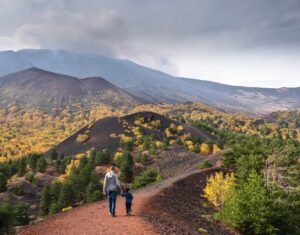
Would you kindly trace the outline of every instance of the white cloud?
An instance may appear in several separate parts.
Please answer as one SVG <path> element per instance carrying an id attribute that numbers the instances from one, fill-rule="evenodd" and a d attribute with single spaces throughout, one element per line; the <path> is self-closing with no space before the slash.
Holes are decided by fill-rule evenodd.
<path id="1" fill-rule="evenodd" d="M 283 84 L 289 86 L 300 86 L 300 72 L 295 61 L 300 61 L 300 3 L 296 0 L 277 1 L 267 0 L 238 1 L 232 0 L 225 1 L 215 0 L 167 0 L 163 1 L 157 0 L 150 1 L 134 0 L 91 0 L 87 1 L 75 0 L 54 0 L 50 1 L 38 0 L 0 0 L 0 50 L 28 48 L 38 48 L 65 49 L 74 51 L 99 53 L 133 60 L 139 63 L 176 75 L 212 80 L 220 82 L 245 85 L 271 86 L 279 86 Z"/>

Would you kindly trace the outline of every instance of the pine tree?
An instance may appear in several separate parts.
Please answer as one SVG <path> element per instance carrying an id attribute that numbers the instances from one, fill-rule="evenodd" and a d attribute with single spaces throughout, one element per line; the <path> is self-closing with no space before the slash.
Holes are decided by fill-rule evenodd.
<path id="1" fill-rule="evenodd" d="M 99 201 L 99 200 L 103 199 L 103 195 L 101 190 L 101 186 L 97 177 L 94 170 L 91 174 L 90 177 L 90 182 L 86 188 L 86 202 L 90 203 L 91 202 Z"/>
<path id="2" fill-rule="evenodd" d="M 2 172 L 0 172 L 0 193 L 6 191 L 7 189 L 7 182 L 8 178 L 6 174 Z"/>
<path id="3" fill-rule="evenodd" d="M 57 160 L 58 156 L 58 154 L 56 150 L 54 150 L 56 149 L 52 150 L 50 154 L 50 158 L 52 161 Z"/>
<path id="4" fill-rule="evenodd" d="M 50 206 L 51 202 L 51 196 L 50 187 L 47 183 L 47 185 L 45 185 L 42 191 L 41 196 L 39 207 L 39 214 L 42 216 L 48 215 L 49 213 Z"/>
<path id="5" fill-rule="evenodd" d="M 37 168 L 36 166 L 37 171 L 42 173 L 43 172 L 44 172 L 47 166 L 47 162 L 45 158 L 43 157 L 39 158 L 39 159 L 37 163 Z"/>
<path id="6" fill-rule="evenodd" d="M 34 172 L 36 171 L 37 161 L 38 163 L 39 158 L 43 157 L 42 155 L 36 154 L 31 154 L 28 158 L 28 164 L 31 170 Z"/>
<path id="7" fill-rule="evenodd" d="M 58 206 L 60 210 L 67 207 L 72 206 L 75 201 L 75 193 L 73 187 L 71 183 L 67 181 L 67 182 L 64 183 L 62 187 L 59 195 Z"/>
<path id="8" fill-rule="evenodd" d="M 14 215 L 16 223 L 17 226 L 21 226 L 26 225 L 28 224 L 30 220 L 29 217 L 29 209 L 27 204 L 23 203 L 18 203 L 18 204 L 14 206 Z"/>
<path id="9" fill-rule="evenodd" d="M 0 234 L 11 234 L 15 223 L 15 219 L 13 211 L 14 211 L 13 207 L 10 200 L 6 199 L 0 206 Z"/>
<path id="10" fill-rule="evenodd" d="M 18 176 L 21 177 L 25 175 L 26 171 L 26 160 L 25 158 L 21 158 L 19 161 L 18 168 Z"/>
<path id="11" fill-rule="evenodd" d="M 123 157 L 120 169 L 121 170 L 121 174 L 120 179 L 124 181 L 130 182 L 132 180 L 133 176 L 133 167 L 134 163 L 132 155 L 131 156 L 130 152 L 126 152 Z"/>

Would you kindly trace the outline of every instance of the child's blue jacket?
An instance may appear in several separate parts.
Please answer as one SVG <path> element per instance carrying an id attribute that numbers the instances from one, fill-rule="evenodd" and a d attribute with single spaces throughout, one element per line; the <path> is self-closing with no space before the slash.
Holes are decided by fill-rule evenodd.
<path id="1" fill-rule="evenodd" d="M 123 198 L 124 196 L 125 198 L 125 202 L 128 203 L 132 203 L 133 197 L 132 193 L 130 192 L 124 192 L 121 194 Z"/>

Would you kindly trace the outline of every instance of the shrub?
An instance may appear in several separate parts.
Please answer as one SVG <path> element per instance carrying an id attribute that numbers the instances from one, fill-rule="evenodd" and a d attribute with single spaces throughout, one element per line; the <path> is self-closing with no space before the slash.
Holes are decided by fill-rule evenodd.
<path id="1" fill-rule="evenodd" d="M 204 155 L 208 155 L 211 151 L 209 145 L 205 143 L 202 143 L 200 146 L 200 153 Z"/>
<path id="2" fill-rule="evenodd" d="M 228 197 L 225 201 L 223 206 L 219 212 L 217 213 L 216 218 L 228 225 L 239 230 L 245 234 L 285 234 L 280 232 L 277 224 L 278 222 L 278 217 L 280 217 L 280 212 L 274 208 L 274 201 L 270 198 L 268 190 L 264 185 L 264 182 L 261 176 L 254 171 L 249 175 L 249 178 L 247 180 L 242 186 L 235 189 L 231 191 Z"/>
<path id="3" fill-rule="evenodd" d="M 132 150 L 134 144 L 134 140 L 133 138 L 122 134 L 120 138 L 120 143 L 121 147 L 125 150 L 130 151 Z"/>
<path id="4" fill-rule="evenodd" d="M 45 158 L 43 157 L 39 158 L 39 159 L 37 163 L 37 166 L 36 167 L 37 171 L 42 172 L 40 173 L 44 172 L 47 166 L 47 162 Z"/>
<path id="5" fill-rule="evenodd" d="M 25 203 L 19 203 L 14 206 L 14 214 L 16 222 L 15 224 L 18 226 L 25 225 L 27 225 L 28 224 L 30 220 L 29 219 L 29 209 L 27 204 Z"/>
<path id="6" fill-rule="evenodd" d="M 26 176 L 26 180 L 32 183 L 33 183 L 33 182 L 35 178 L 35 174 L 33 173 L 31 174 L 30 174 Z"/>
<path id="7" fill-rule="evenodd" d="M 16 185 L 13 189 L 13 193 L 17 196 L 23 196 L 25 192 L 25 185 L 23 184 L 20 184 Z"/>
<path id="8" fill-rule="evenodd" d="M 113 161 L 114 159 L 114 161 L 118 167 L 120 167 L 124 156 L 124 153 L 120 152 L 116 152 Z"/>
<path id="9" fill-rule="evenodd" d="M 134 181 L 132 185 L 132 188 L 136 189 L 139 188 L 144 187 L 150 184 L 158 182 L 162 180 L 162 176 L 160 174 L 159 170 L 155 168 L 151 168 L 142 172 L 139 176 L 135 177 Z"/>
<path id="10" fill-rule="evenodd" d="M 0 172 L 0 193 L 6 191 L 7 189 L 7 182 L 8 178 L 6 174 L 2 172 Z"/>
<path id="11" fill-rule="evenodd" d="M 23 158 L 19 160 L 18 167 L 18 176 L 21 177 L 26 173 L 26 160 L 27 159 Z"/>
<path id="12" fill-rule="evenodd" d="M 88 134 L 79 134 L 76 139 L 77 142 L 82 143 L 88 140 L 89 136 Z"/>
<path id="13" fill-rule="evenodd" d="M 0 204 L 0 234 L 11 234 L 15 222 L 14 217 L 13 208 L 10 201 L 8 200 L 3 200 L 5 201 Z"/>
<path id="14" fill-rule="evenodd" d="M 212 167 L 212 164 L 207 160 L 202 162 L 199 164 L 199 169 L 203 169 Z"/>
<path id="15" fill-rule="evenodd" d="M 229 173 L 224 176 L 223 172 L 216 172 L 214 175 L 210 176 L 207 180 L 207 184 L 204 190 L 204 197 L 215 206 L 219 208 L 224 202 L 230 190 L 234 187 L 235 183 L 235 178 L 233 173 Z"/>
<path id="16" fill-rule="evenodd" d="M 221 152 L 221 150 L 218 145 L 214 144 L 213 145 L 213 151 L 212 149 L 213 154 L 217 154 L 217 153 Z"/>
<path id="17" fill-rule="evenodd" d="M 135 157 L 135 162 L 140 163 L 142 162 L 142 158 L 143 156 L 141 152 L 138 152 L 136 156 Z"/>

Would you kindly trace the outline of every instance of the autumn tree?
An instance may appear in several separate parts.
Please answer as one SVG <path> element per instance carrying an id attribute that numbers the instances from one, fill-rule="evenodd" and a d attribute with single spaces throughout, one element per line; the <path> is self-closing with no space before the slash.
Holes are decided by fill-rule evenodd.
<path id="1" fill-rule="evenodd" d="M 223 172 L 216 172 L 214 175 L 210 176 L 207 180 L 207 184 L 204 190 L 204 197 L 215 206 L 219 208 L 224 202 L 230 191 L 234 186 L 235 184 L 235 178 L 233 173 L 229 173 L 224 175 Z"/>
<path id="2" fill-rule="evenodd" d="M 204 143 L 203 142 L 200 146 L 200 153 L 204 155 L 208 155 L 211 151 L 210 146 L 208 144 Z"/>

